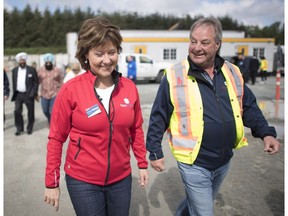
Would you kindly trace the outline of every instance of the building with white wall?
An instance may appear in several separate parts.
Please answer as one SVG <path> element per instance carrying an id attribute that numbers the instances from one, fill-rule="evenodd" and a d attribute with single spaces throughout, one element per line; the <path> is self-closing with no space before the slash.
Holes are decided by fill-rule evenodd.
<path id="1" fill-rule="evenodd" d="M 123 52 L 136 53 L 143 53 L 148 55 L 158 61 L 168 61 L 174 63 L 187 58 L 189 41 L 189 30 L 171 30 L 173 31 L 165 30 L 121 30 L 121 34 L 123 38 L 122 48 L 123 46 Z M 245 38 L 245 33 L 241 31 L 223 31 L 223 38 L 220 53 L 221 56 L 234 56 L 241 52 L 248 56 L 257 56 L 258 58 L 263 55 L 269 62 L 268 71 L 273 71 L 273 62 L 275 50 L 275 38 Z M 77 37 L 77 33 L 67 33 L 67 52 L 69 60 L 74 58 L 76 50 Z"/>
<path id="2" fill-rule="evenodd" d="M 163 60 L 173 62 L 177 62 L 187 58 L 188 53 L 189 35 L 189 30 L 175 30 L 171 31 L 163 30 L 121 30 L 121 34 L 123 38 L 123 52 L 127 52 L 144 53 L 156 60 Z M 255 55 L 259 58 L 263 54 L 270 64 L 268 70 L 272 72 L 274 54 L 275 40 L 274 38 L 245 38 L 245 33 L 238 31 L 223 31 L 223 38 L 220 53 L 221 56 L 234 56 L 241 51 L 246 56 L 251 56 Z"/>

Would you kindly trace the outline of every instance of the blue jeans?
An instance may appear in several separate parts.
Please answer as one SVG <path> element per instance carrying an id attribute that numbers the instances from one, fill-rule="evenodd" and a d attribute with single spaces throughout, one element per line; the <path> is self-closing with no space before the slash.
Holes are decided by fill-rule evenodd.
<path id="1" fill-rule="evenodd" d="M 44 114 L 48 120 L 49 124 L 50 122 L 51 114 L 52 110 L 56 97 L 50 98 L 52 99 L 47 99 L 43 97 L 41 97 L 41 101 L 42 109 Z"/>
<path id="2" fill-rule="evenodd" d="M 213 216 L 213 208 L 214 200 L 224 179 L 228 172 L 229 168 L 229 162 L 221 167 L 213 171 L 211 171 L 196 165 L 191 165 L 178 162 L 178 165 L 184 185 L 186 194 L 186 197 L 179 206 L 176 211 L 175 216 L 187 215 L 194 216 Z"/>
<path id="3" fill-rule="evenodd" d="M 100 186 L 92 184 L 77 180 L 67 175 L 66 176 L 66 183 L 69 194 L 75 211 L 78 216 L 128 216 L 129 212 L 131 197 L 131 189 L 132 179 L 131 175 L 118 182 L 111 185 L 104 186 Z"/>

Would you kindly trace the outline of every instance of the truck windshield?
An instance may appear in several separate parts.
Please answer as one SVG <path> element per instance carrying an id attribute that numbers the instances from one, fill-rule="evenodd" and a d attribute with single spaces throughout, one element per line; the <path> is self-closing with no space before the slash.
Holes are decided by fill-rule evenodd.
<path id="1" fill-rule="evenodd" d="M 153 63 L 153 60 L 148 58 L 145 56 L 140 56 L 140 63 L 144 63 L 151 64 Z"/>

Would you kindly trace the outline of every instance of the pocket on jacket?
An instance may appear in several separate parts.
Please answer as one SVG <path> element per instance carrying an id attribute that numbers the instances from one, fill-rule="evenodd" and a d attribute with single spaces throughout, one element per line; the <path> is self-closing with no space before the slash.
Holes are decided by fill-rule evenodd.
<path id="1" fill-rule="evenodd" d="M 81 150 L 81 137 L 79 137 L 77 143 L 78 149 L 74 157 L 74 159 L 75 161 L 78 157 Z"/>

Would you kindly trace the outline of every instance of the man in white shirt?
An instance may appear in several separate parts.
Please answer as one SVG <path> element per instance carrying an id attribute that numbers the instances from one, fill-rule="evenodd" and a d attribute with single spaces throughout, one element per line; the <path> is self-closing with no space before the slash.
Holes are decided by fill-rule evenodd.
<path id="1" fill-rule="evenodd" d="M 23 109 L 23 102 L 26 106 L 28 111 L 28 123 L 26 128 L 27 130 L 27 134 L 32 134 L 34 124 L 35 120 L 34 98 L 37 97 L 38 87 L 38 79 L 36 70 L 33 67 L 26 65 L 27 57 L 27 53 L 22 52 L 17 54 L 15 58 L 19 65 L 12 69 L 12 76 L 13 92 L 12 101 L 15 101 L 15 106 L 14 115 L 16 130 L 15 135 L 17 136 L 21 134 L 24 130 L 24 122 L 22 113 Z"/>

